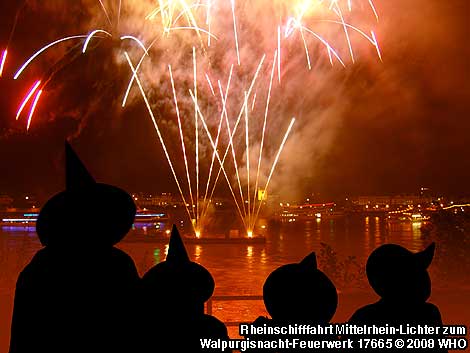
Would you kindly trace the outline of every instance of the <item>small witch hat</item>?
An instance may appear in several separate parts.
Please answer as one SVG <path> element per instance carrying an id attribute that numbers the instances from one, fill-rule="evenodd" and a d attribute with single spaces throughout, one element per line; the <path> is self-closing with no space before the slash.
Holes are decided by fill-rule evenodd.
<path id="1" fill-rule="evenodd" d="M 180 303 L 179 305 L 200 305 L 207 301 L 211 296 L 215 287 L 214 279 L 206 268 L 190 260 L 181 237 L 175 225 L 173 225 L 166 260 L 156 265 L 145 274 L 143 278 L 144 287 L 156 295 L 165 297 L 170 300 Z"/>
<path id="2" fill-rule="evenodd" d="M 173 224 L 169 244 L 168 253 L 166 259 L 167 262 L 174 264 L 179 264 L 183 265 L 187 264 L 191 262 L 188 255 L 183 242 L 179 233 L 175 224 L 174 226 Z"/>
<path id="3" fill-rule="evenodd" d="M 136 211 L 136 207 L 130 195 L 117 187 L 96 182 L 67 141 L 65 145 L 66 190 L 57 194 L 47 201 L 40 211 L 36 225 L 36 231 L 43 246 L 52 246 L 70 244 L 92 248 L 96 246 L 110 246 L 119 242 L 127 233 L 133 224 Z"/>
<path id="4" fill-rule="evenodd" d="M 267 278 L 263 287 L 263 296 L 266 308 L 273 319 L 282 320 L 297 320 L 324 323 L 329 322 L 336 311 L 338 300 L 336 289 L 334 285 L 328 277 L 322 272 L 317 267 L 316 255 L 313 251 L 300 262 L 281 266 L 272 272 Z"/>
<path id="5" fill-rule="evenodd" d="M 431 243 L 427 248 L 420 252 L 414 253 L 399 245 L 395 244 L 385 244 L 379 247 L 372 252 L 367 261 L 366 268 L 366 272 L 369 282 L 372 287 L 380 296 L 395 295 L 401 290 L 411 292 L 413 287 L 420 287 L 423 292 L 422 297 L 429 296 L 430 286 L 429 277 L 427 270 L 433 259 L 435 248 L 435 243 Z"/>

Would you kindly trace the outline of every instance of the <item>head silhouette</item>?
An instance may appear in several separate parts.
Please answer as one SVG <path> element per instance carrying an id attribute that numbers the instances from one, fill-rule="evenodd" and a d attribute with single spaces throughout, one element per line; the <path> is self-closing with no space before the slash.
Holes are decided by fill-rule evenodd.
<path id="1" fill-rule="evenodd" d="M 36 231 L 43 246 L 61 246 L 69 244 L 90 247 L 111 246 L 119 242 L 127 233 L 133 224 L 136 211 L 135 205 L 130 195 L 117 187 L 96 182 L 87 170 L 70 145 L 66 142 L 65 147 L 66 169 L 66 190 L 57 194 L 47 201 L 41 210 L 37 220 Z"/>
<path id="2" fill-rule="evenodd" d="M 323 323 L 329 322 L 333 316 L 336 310 L 338 301 L 336 289 L 334 285 L 324 273 L 317 269 L 316 254 L 313 252 L 299 263 L 289 264 L 280 267 L 272 272 L 267 278 L 263 288 L 263 295 L 266 308 L 273 319 L 282 320 L 299 320 Z"/>
<path id="3" fill-rule="evenodd" d="M 211 296 L 214 290 L 215 284 L 210 272 L 202 266 L 190 260 L 180 235 L 175 225 L 173 225 L 166 260 L 156 265 L 145 274 L 143 278 L 143 285 L 150 300 L 158 300 L 167 304 L 167 310 L 189 313 L 197 312 L 202 313 L 204 304 Z"/>
<path id="4" fill-rule="evenodd" d="M 435 244 L 433 243 L 424 250 L 417 253 L 413 253 L 401 246 L 394 244 L 386 244 L 379 247 L 372 252 L 367 261 L 366 270 L 367 276 L 370 284 L 377 294 L 384 299 L 403 302 L 424 302 L 429 298 L 431 291 L 431 282 L 427 269 L 433 258 L 435 248 Z"/>

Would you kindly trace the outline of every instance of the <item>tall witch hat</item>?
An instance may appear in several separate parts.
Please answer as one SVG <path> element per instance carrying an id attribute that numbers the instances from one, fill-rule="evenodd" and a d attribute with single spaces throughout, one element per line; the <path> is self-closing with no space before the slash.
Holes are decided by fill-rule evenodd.
<path id="1" fill-rule="evenodd" d="M 431 243 L 427 248 L 420 252 L 414 253 L 399 245 L 395 244 L 385 244 L 379 247 L 372 252 L 367 261 L 366 268 L 366 272 L 369 282 L 372 287 L 381 297 L 402 295 L 401 294 L 410 295 L 413 289 L 419 292 L 419 296 L 427 299 L 430 294 L 430 281 L 427 269 L 431 263 L 434 255 L 435 247 L 435 243 Z"/>
<path id="2" fill-rule="evenodd" d="M 96 183 L 94 179 L 88 171 L 71 146 L 67 141 L 65 144 L 65 160 L 66 190 L 70 191 L 75 189 L 77 190 L 92 186 Z"/>
<path id="3" fill-rule="evenodd" d="M 328 277 L 321 271 L 317 267 L 316 254 L 313 252 L 308 255 L 300 262 L 281 266 L 272 272 L 267 278 L 263 287 L 263 297 L 266 308 L 273 319 L 280 320 L 296 320 L 323 323 L 329 322 L 332 318 L 337 308 L 338 300 L 336 289 L 334 285 Z"/>
<path id="4" fill-rule="evenodd" d="M 164 297 L 169 300 L 176 301 L 183 305 L 184 303 L 190 305 L 200 305 L 207 301 L 211 296 L 215 287 L 214 279 L 206 268 L 190 260 L 181 237 L 175 225 L 173 225 L 166 260 L 156 265 L 147 272 L 143 278 L 143 282 L 146 289 L 159 296 Z"/>
<path id="5" fill-rule="evenodd" d="M 89 247 L 113 245 L 119 242 L 127 233 L 133 224 L 136 211 L 136 207 L 130 195 L 121 189 L 113 186 L 96 182 L 72 148 L 68 142 L 65 143 L 66 190 L 57 194 L 47 201 L 40 211 L 36 225 L 36 231 L 43 246 L 52 246 L 64 244 L 85 245 Z"/>

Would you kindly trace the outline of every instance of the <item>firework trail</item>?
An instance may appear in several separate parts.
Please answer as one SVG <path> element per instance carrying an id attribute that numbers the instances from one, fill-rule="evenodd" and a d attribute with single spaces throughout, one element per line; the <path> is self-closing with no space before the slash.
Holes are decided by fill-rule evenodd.
<path id="1" fill-rule="evenodd" d="M 102 8 L 107 20 L 108 20 L 109 24 L 112 25 L 112 22 L 110 18 L 106 8 L 103 3 L 102 0 L 99 0 L 99 2 Z"/>
<path id="2" fill-rule="evenodd" d="M 179 131 L 180 133 L 181 144 L 184 160 L 187 180 L 188 186 L 191 202 L 191 209 L 193 212 L 192 218 L 195 219 L 194 212 L 194 204 L 195 206 L 194 200 L 189 172 L 188 162 L 186 153 L 186 149 L 184 141 L 183 131 L 177 97 L 175 87 L 171 66 L 169 64 L 169 71 L 171 82 L 174 99 L 175 107 L 177 115 Z"/>
<path id="3" fill-rule="evenodd" d="M 157 39 L 154 39 L 147 48 L 143 47 L 145 53 L 142 55 L 140 60 L 136 67 L 136 73 L 138 72 L 145 58 L 149 56 L 149 51 L 155 43 Z M 123 109 L 126 106 L 127 100 L 131 89 L 135 78 L 135 74 L 133 73 L 131 78 L 129 82 L 125 93 L 123 98 L 122 105 Z M 123 36 L 122 35 L 121 40 L 125 39 L 128 37 L 134 37 L 132 36 Z M 143 43 L 139 41 L 142 45 L 143 45 Z"/>
<path id="4" fill-rule="evenodd" d="M 259 181 L 261 166 L 263 152 L 265 133 L 266 133 L 267 119 L 269 110 L 269 106 L 271 98 L 271 94 L 273 82 L 275 65 L 278 57 L 278 53 L 276 49 L 274 56 L 269 85 L 267 97 L 266 102 L 266 106 L 264 115 L 263 126 L 261 135 L 261 139 L 259 152 L 259 156 L 257 168 L 256 179 L 254 191 L 253 204 L 253 212 L 255 207 Z"/>
<path id="5" fill-rule="evenodd" d="M 239 66 L 241 64 L 240 59 L 239 45 L 238 38 L 237 24 L 236 20 L 235 9 L 235 0 L 229 0 L 231 1 L 232 17 L 233 23 L 233 27 L 235 42 L 237 57 L 237 62 Z"/>
<path id="6" fill-rule="evenodd" d="M 173 163 L 169 155 L 168 150 L 165 143 L 162 135 L 155 118 L 154 114 L 139 78 L 138 79 L 137 73 L 127 52 L 125 52 L 125 56 L 129 66 L 133 72 L 136 81 L 140 90 L 143 99 L 147 108 L 153 124 L 158 136 L 159 140 L 161 144 L 168 162 L 176 183 L 181 196 L 187 211 L 188 215 L 191 220 L 191 215 L 187 206 L 187 203 L 174 168 Z"/>
<path id="7" fill-rule="evenodd" d="M 8 53 L 8 49 L 12 40 L 14 36 L 15 31 L 21 12 L 24 7 L 26 3 L 26 0 L 21 4 L 21 5 L 17 12 L 16 12 L 12 27 L 10 31 L 9 37 L 7 43 L 6 48 L 3 50 L 0 63 L 0 79 L 3 75 L 3 72 L 5 67 Z"/>
<path id="8" fill-rule="evenodd" d="M 248 90 L 245 94 L 245 98 L 237 118 L 234 126 L 232 130 L 230 130 L 230 124 L 228 118 L 227 113 L 225 113 L 228 136 L 229 141 L 224 153 L 221 164 L 219 169 L 212 189 L 210 198 L 211 198 L 215 190 L 220 174 L 222 170 L 228 154 L 229 150 L 231 150 L 236 174 L 237 181 L 239 186 L 241 199 L 241 206 L 237 204 L 237 209 L 243 209 L 245 217 L 242 217 L 245 225 L 246 225 L 244 218 L 246 218 L 245 203 L 241 183 L 235 150 L 234 137 L 242 117 L 245 111 L 246 104 L 246 100 L 250 96 L 253 89 L 257 80 L 265 59 L 265 55 L 264 54 L 259 63 Z"/>
<path id="9" fill-rule="evenodd" d="M 248 98 L 247 93 L 245 90 L 244 94 L 245 128 L 245 136 L 246 150 L 246 154 L 247 158 L 246 159 L 247 181 L 247 207 L 248 219 L 248 223 L 249 225 L 251 221 L 250 208 L 250 160 L 249 155 L 250 157 L 249 148 L 250 143 L 249 140 L 249 123 L 248 102 Z"/>
<path id="10" fill-rule="evenodd" d="M 195 47 L 192 48 L 193 68 L 194 95 L 195 99 L 194 106 L 195 128 L 195 151 L 196 173 L 196 201 L 197 199 L 196 206 L 196 231 L 198 231 L 197 225 L 199 220 L 199 184 L 200 180 L 199 175 L 199 131 L 198 126 L 199 128 L 198 117 L 198 107 L 197 76 L 197 69 L 196 52 Z"/>
<path id="11" fill-rule="evenodd" d="M 215 146 L 218 147 L 221 130 L 223 123 L 223 118 L 226 117 L 227 106 L 226 105 L 230 87 L 233 71 L 233 66 L 232 64 L 226 86 L 225 93 L 223 93 L 222 87 L 219 79 L 218 84 L 222 102 L 222 112 L 220 115 L 220 119 L 217 131 L 217 135 L 215 143 Z M 212 155 L 211 164 L 209 168 L 209 174 L 207 180 L 203 202 L 203 205 L 205 205 L 207 200 L 208 193 L 214 165 L 215 159 L 215 149 Z M 213 91 L 213 88 L 210 89 Z M 206 211 L 207 213 L 207 208 Z"/>
<path id="12" fill-rule="evenodd" d="M 14 80 L 18 79 L 25 69 L 39 56 L 47 50 L 52 47 L 60 43 L 71 40 L 75 39 L 84 38 L 88 38 L 88 35 L 75 35 L 73 36 L 65 37 L 54 41 L 48 44 L 37 51 L 20 67 L 14 76 Z"/>
<path id="13" fill-rule="evenodd" d="M 42 90 L 39 90 L 36 94 L 36 95 L 33 102 L 29 115 L 27 125 L 27 130 L 29 130 L 34 112 L 36 108 L 37 104 L 42 93 Z"/>
<path id="14" fill-rule="evenodd" d="M 28 92 L 26 96 L 23 100 L 17 112 L 16 119 L 17 120 L 18 120 L 23 110 L 31 98 L 38 88 L 41 83 L 42 82 L 38 80 L 31 88 L 29 92 Z"/>
<path id="15" fill-rule="evenodd" d="M 2 77 L 7 57 L 8 51 L 9 50 L 5 49 L 2 54 L 1 56 L 0 63 L 0 78 Z"/>
<path id="16" fill-rule="evenodd" d="M 295 122 L 295 118 L 292 118 L 292 119 L 286 132 L 284 136 L 280 146 L 273 163 L 270 172 L 263 190 L 266 192 L 267 191 L 272 177 L 279 160 L 279 158 L 286 143 L 288 137 L 290 133 Z M 250 230 L 254 228 L 256 220 L 259 214 L 262 204 L 261 202 L 260 202 L 254 218 L 254 221 L 249 228 Z"/>
<path id="17" fill-rule="evenodd" d="M 215 144 L 212 137 L 207 125 L 206 120 L 201 112 L 199 107 L 197 103 L 197 99 L 190 89 L 190 94 L 196 107 L 197 113 L 200 119 L 208 137 L 210 141 L 211 145 L 214 150 L 221 169 L 224 175 L 231 193 L 234 200 L 241 219 L 246 227 L 248 226 L 244 220 L 240 205 L 235 201 L 237 200 L 231 184 L 230 180 L 224 167 L 224 164 L 221 159 L 218 152 Z"/>

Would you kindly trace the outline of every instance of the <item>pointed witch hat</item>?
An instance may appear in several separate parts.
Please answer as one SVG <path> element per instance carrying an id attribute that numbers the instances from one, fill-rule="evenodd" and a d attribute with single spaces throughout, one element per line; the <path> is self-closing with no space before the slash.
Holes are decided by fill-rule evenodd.
<path id="1" fill-rule="evenodd" d="M 366 268 L 366 272 L 369 282 L 372 287 L 379 295 L 383 296 L 390 292 L 397 293 L 401 287 L 408 287 L 417 285 L 418 281 L 422 281 L 427 282 L 429 277 L 427 273 L 427 269 L 431 263 L 434 255 L 435 247 L 435 243 L 431 243 L 427 248 L 420 252 L 414 253 L 399 245 L 395 244 L 385 244 L 379 247 L 372 252 L 367 261 Z M 422 285 L 428 287 L 428 283 L 422 283 Z M 428 291 L 427 287 L 422 290 Z"/>
<path id="2" fill-rule="evenodd" d="M 188 255 L 182 239 L 176 225 L 173 225 L 166 260 L 156 265 L 147 272 L 143 278 L 143 284 L 145 288 L 156 296 L 163 297 L 167 300 L 177 302 L 179 306 L 190 305 L 200 305 L 207 301 L 211 296 L 215 287 L 214 279 L 207 269 L 201 265 L 191 261 Z"/>
<path id="3" fill-rule="evenodd" d="M 88 187 L 92 186 L 96 184 L 96 182 L 77 155 L 68 142 L 65 142 L 65 160 L 66 190 L 70 191 L 84 189 Z"/>
<path id="4" fill-rule="evenodd" d="M 66 190 L 57 194 L 47 201 L 40 211 L 36 225 L 36 230 L 42 245 L 47 246 L 73 245 L 90 248 L 104 246 L 110 246 L 119 242 L 127 233 L 133 224 L 136 211 L 136 207 L 130 195 L 121 189 L 113 186 L 96 182 L 67 141 L 65 145 Z"/>
<path id="5" fill-rule="evenodd" d="M 328 277 L 321 271 L 317 267 L 316 254 L 313 252 L 308 255 L 300 262 L 281 266 L 272 272 L 267 278 L 263 287 L 263 297 L 265 304 L 267 310 L 274 320 L 297 320 L 324 323 L 329 322 L 333 316 L 337 308 L 338 300 L 336 289 L 334 285 Z"/>
<path id="6" fill-rule="evenodd" d="M 176 226 L 177 225 L 173 225 L 170 238 L 168 252 L 166 259 L 167 262 L 174 264 L 180 264 L 184 265 L 185 264 L 190 263 L 190 260 L 183 242 L 179 233 Z"/>

